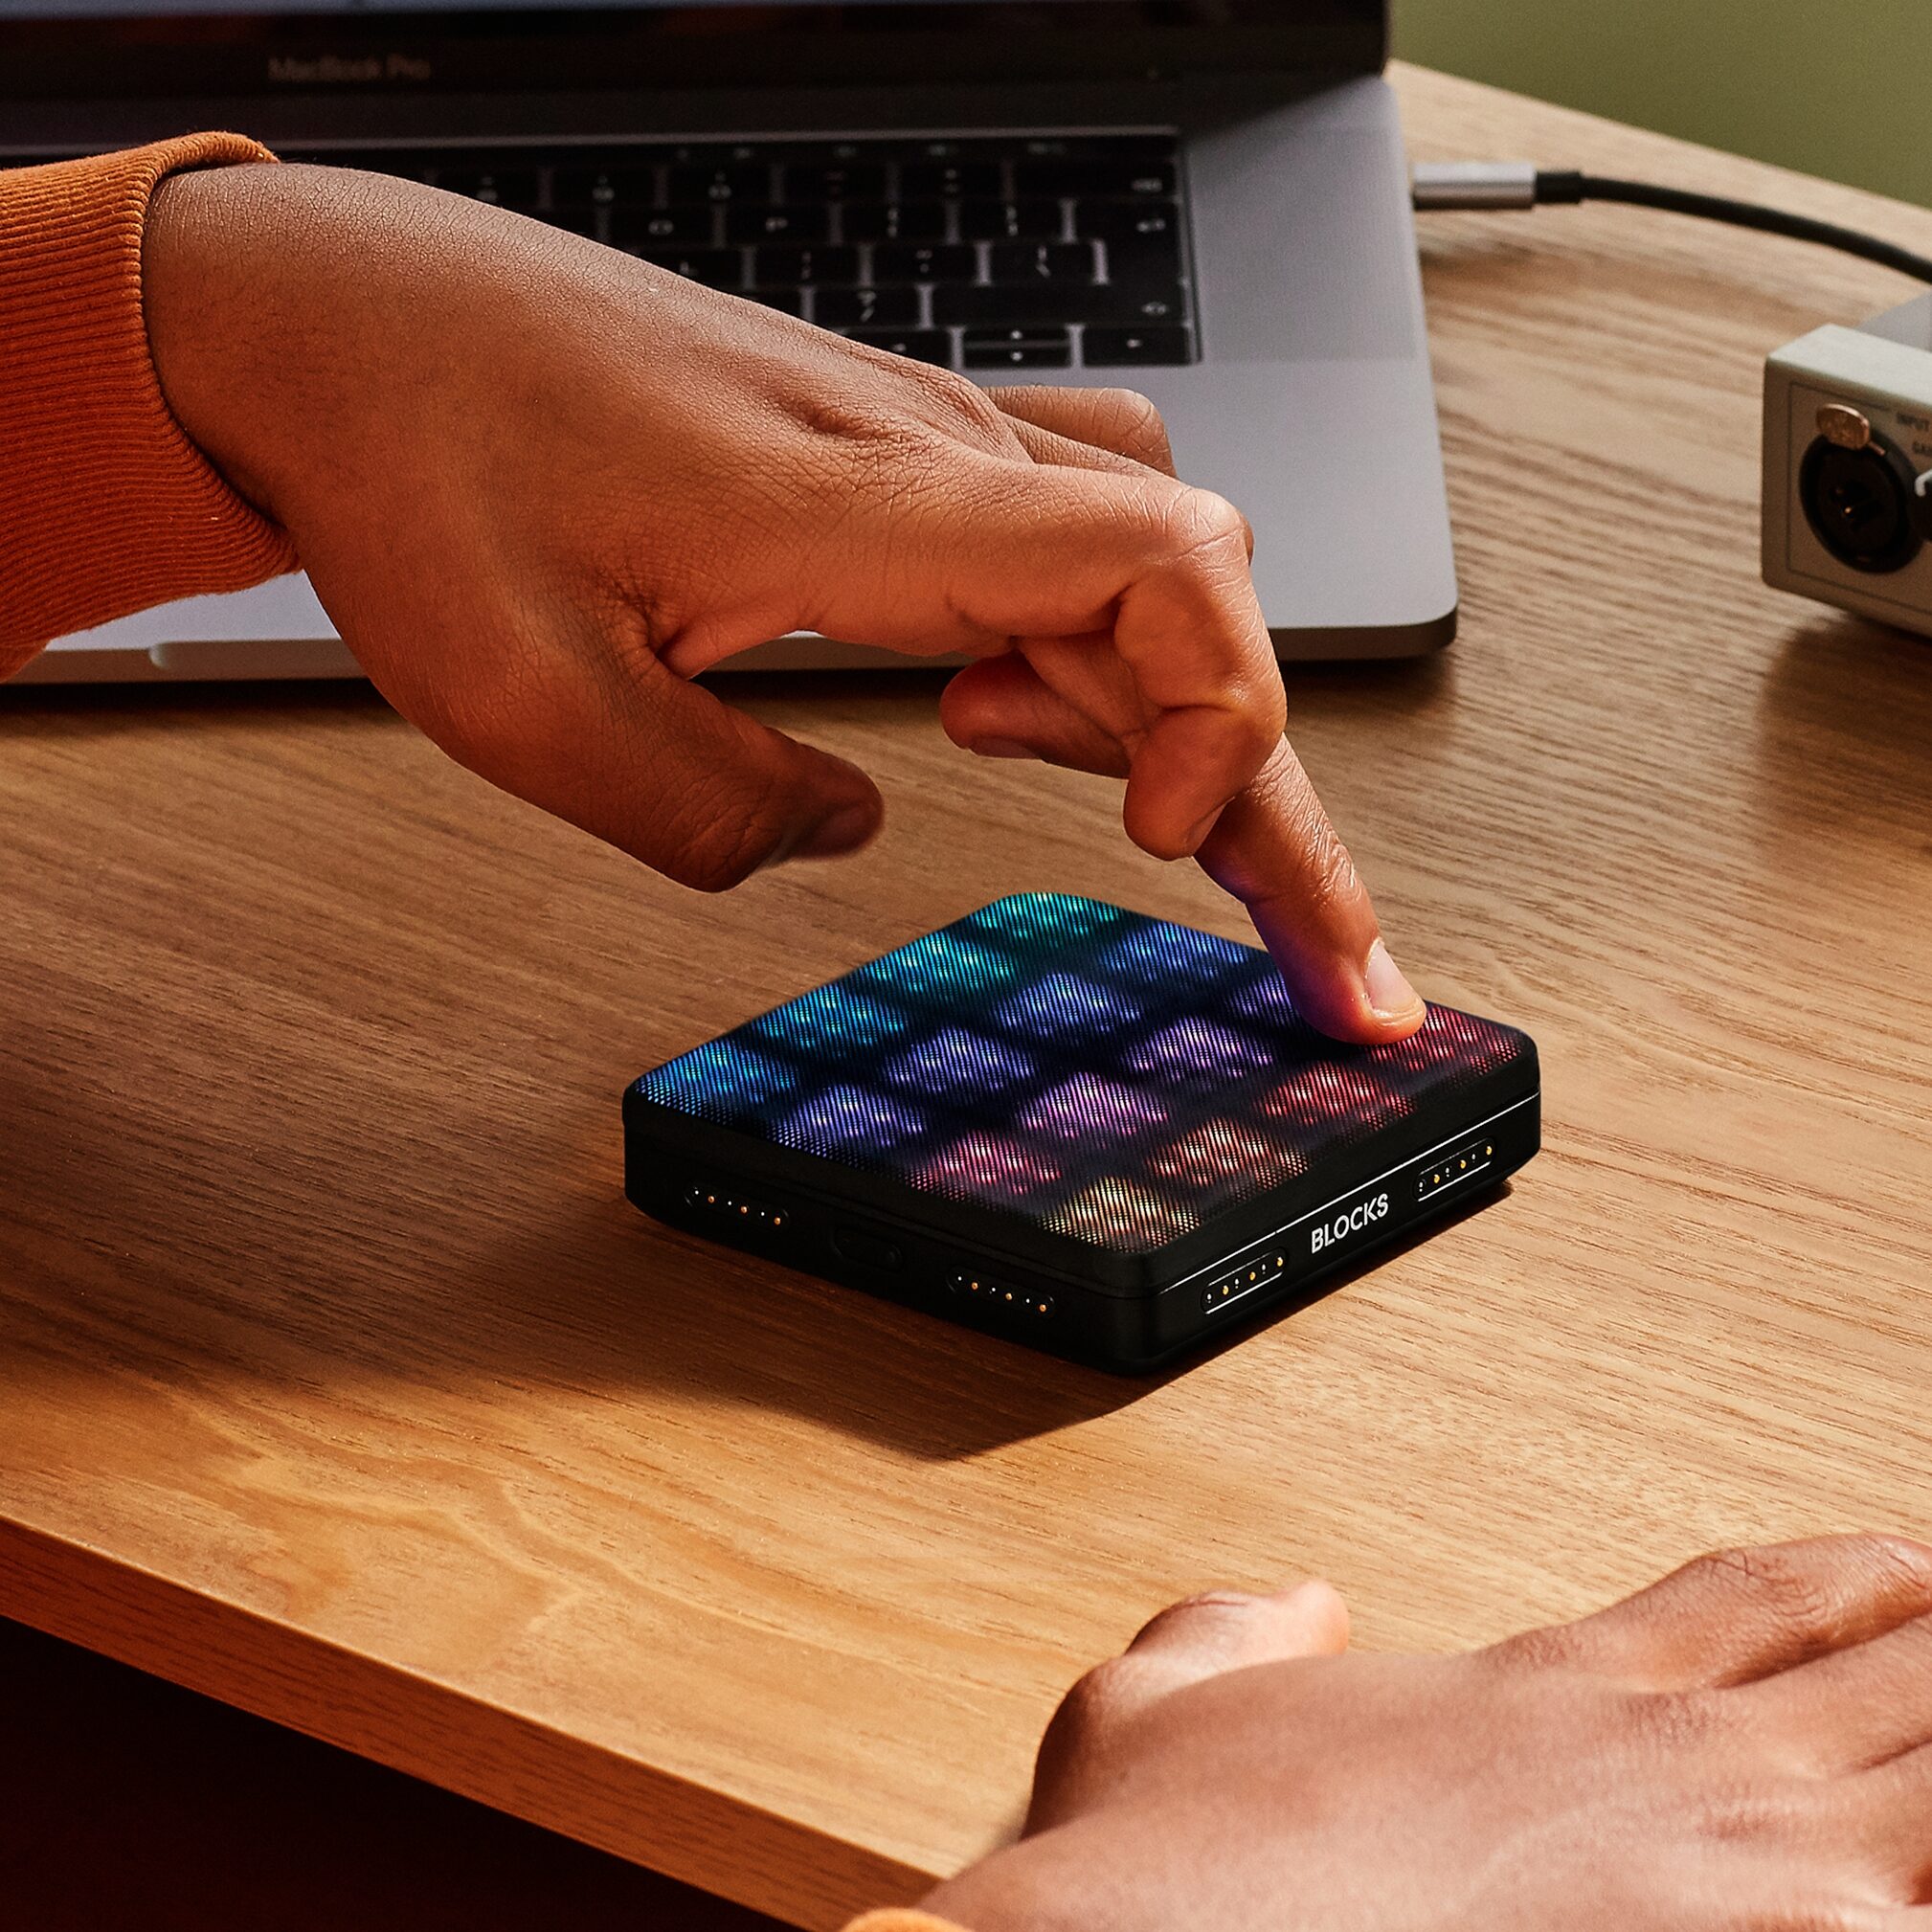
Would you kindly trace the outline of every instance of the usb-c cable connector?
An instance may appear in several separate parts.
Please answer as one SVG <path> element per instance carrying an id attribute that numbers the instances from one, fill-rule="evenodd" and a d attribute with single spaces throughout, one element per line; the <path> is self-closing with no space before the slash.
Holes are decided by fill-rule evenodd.
<path id="1" fill-rule="evenodd" d="M 1412 192 L 1415 209 L 1428 211 L 1530 209 L 1538 202 L 1538 169 L 1529 162 L 1471 162 L 1416 165 L 1412 172 Z"/>

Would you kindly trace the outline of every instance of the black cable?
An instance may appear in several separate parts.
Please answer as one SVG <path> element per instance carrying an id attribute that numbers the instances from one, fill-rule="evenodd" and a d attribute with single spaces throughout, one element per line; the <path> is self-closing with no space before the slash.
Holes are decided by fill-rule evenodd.
<path id="1" fill-rule="evenodd" d="M 1596 176 L 1578 171 L 1539 171 L 1535 178 L 1536 205 L 1575 205 L 1589 201 L 1624 203 L 1718 221 L 1833 248 L 1932 284 L 1932 258 L 1860 232 L 1761 205 L 1644 183 Z"/>

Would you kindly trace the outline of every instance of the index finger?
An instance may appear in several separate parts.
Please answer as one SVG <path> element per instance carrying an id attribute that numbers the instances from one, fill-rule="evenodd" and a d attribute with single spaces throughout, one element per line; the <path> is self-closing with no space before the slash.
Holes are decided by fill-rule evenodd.
<path id="1" fill-rule="evenodd" d="M 1372 902 L 1292 749 L 1283 738 L 1256 779 L 1225 808 L 1196 858 L 1216 882 L 1245 903 L 1260 935 L 1286 977 L 1296 1003 L 1312 1023 L 1334 1038 L 1381 1045 L 1407 1037 L 1423 1023 L 1427 1009 L 1387 952 Z"/>
<path id="2" fill-rule="evenodd" d="M 1041 385 L 993 388 L 985 393 L 997 408 L 1015 422 L 1029 425 L 1066 441 L 1109 453 L 1173 477 L 1178 473 L 1164 423 L 1155 404 L 1136 392 L 1118 388 L 1072 389 Z"/>
<path id="3" fill-rule="evenodd" d="M 1258 775 L 1284 729 L 1286 705 L 1279 670 L 1249 576 L 1244 520 L 1226 501 L 1147 471 L 1134 475 L 989 461 L 957 478 L 955 514 L 926 540 L 941 549 L 935 581 L 950 610 L 980 630 L 1012 639 L 1108 637 L 1146 704 L 1151 719 L 1134 752 L 1123 816 L 1130 838 L 1157 857 L 1176 858 L 1195 853 L 1224 805 Z"/>

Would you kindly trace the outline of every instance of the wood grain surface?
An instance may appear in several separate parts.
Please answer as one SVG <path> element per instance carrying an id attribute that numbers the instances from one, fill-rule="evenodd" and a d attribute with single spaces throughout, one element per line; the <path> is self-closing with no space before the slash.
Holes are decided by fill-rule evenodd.
<path id="1" fill-rule="evenodd" d="M 1198 874 L 1132 852 L 1108 784 L 953 753 L 927 677 L 758 683 L 743 701 L 877 773 L 892 817 L 874 851 L 701 900 L 484 789 L 359 691 L 11 695 L 0 729 L 0 1610 L 810 1928 L 919 1890 L 1014 1830 L 1039 1729 L 1069 1680 L 1179 1594 L 1324 1573 L 1349 1592 L 1367 1646 L 1449 1648 L 1583 1610 L 1709 1544 L 1857 1525 L 1932 1529 L 1932 646 L 1773 595 L 1756 579 L 1758 390 L 1764 354 L 1823 320 L 1857 321 L 1911 292 L 1889 276 L 1803 247 L 1622 209 L 1425 217 L 1423 241 L 1465 595 L 1462 640 L 1437 663 L 1291 675 L 1294 736 L 1377 893 L 1397 954 L 1428 994 L 1524 1024 L 1543 1049 L 1547 1150 L 1502 1200 L 1182 1375 L 1140 1385 L 1065 1366 L 696 1243 L 643 1221 L 620 1199 L 618 1091 L 642 1067 L 1006 890 L 1064 887 L 1240 934 L 1238 916 Z M 1932 247 L 1932 215 L 1410 71 L 1398 76 L 1420 154 L 1528 156 L 1764 196 Z"/>

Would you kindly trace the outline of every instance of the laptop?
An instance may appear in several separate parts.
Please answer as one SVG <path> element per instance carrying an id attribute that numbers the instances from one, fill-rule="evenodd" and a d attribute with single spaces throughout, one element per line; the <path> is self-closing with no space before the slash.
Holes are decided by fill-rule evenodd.
<path id="1" fill-rule="evenodd" d="M 238 128 L 288 156 L 389 170 L 500 204 L 906 356 L 946 365 L 977 381 L 1133 386 L 1162 410 L 1182 475 L 1238 503 L 1255 528 L 1255 577 L 1269 628 L 1287 660 L 1420 656 L 1453 637 L 1457 597 L 1403 144 L 1385 64 L 1388 0 L 654 0 L 561 5 L 527 0 L 0 0 L 0 163 L 28 163 L 208 127 Z M 302 576 L 237 594 L 187 599 L 58 640 L 26 674 L 40 683 L 356 676 L 356 666 Z M 812 635 L 776 640 L 731 663 L 760 669 L 904 662 Z"/>

